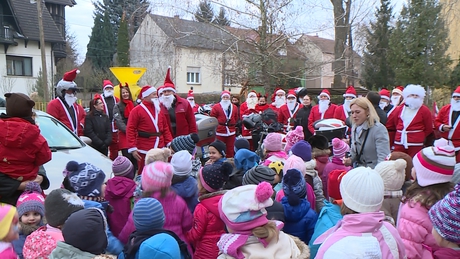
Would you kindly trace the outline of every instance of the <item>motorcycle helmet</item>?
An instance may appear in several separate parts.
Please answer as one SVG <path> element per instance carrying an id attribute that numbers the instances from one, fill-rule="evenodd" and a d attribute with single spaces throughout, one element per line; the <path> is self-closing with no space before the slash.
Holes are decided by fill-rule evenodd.
<path id="1" fill-rule="evenodd" d="M 243 125 L 248 129 L 252 129 L 256 127 L 256 125 L 262 121 L 262 116 L 259 114 L 254 113 L 248 116 L 243 118 Z"/>

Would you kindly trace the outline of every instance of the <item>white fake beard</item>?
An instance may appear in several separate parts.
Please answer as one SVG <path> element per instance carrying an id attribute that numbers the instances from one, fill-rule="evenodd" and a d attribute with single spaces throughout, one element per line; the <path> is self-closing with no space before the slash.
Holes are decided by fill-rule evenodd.
<path id="1" fill-rule="evenodd" d="M 195 105 L 194 99 L 193 101 L 189 100 L 187 101 L 190 103 L 191 107 L 194 107 Z"/>
<path id="2" fill-rule="evenodd" d="M 163 95 L 160 99 L 160 102 L 169 110 L 172 106 L 173 102 L 175 99 L 174 95 L 171 95 L 167 96 Z"/>
<path id="3" fill-rule="evenodd" d="M 415 110 L 420 108 L 423 104 L 423 99 L 421 98 L 408 97 L 405 101 L 405 105 L 406 104 L 408 108 Z"/>
<path id="4" fill-rule="evenodd" d="M 288 109 L 292 111 L 295 107 L 296 103 L 296 101 L 294 100 L 289 100 L 288 99 L 287 104 Z"/>
<path id="5" fill-rule="evenodd" d="M 451 107 L 453 111 L 460 111 L 460 100 L 456 100 L 452 98 L 451 101 Z"/>
<path id="6" fill-rule="evenodd" d="M 157 112 L 161 111 L 160 110 L 160 103 L 159 98 L 152 98 L 151 100 L 154 105 L 156 113 Z"/>
<path id="7" fill-rule="evenodd" d="M 286 103 L 286 101 L 285 96 L 281 97 L 277 96 L 275 98 L 275 104 L 277 108 L 279 108 Z"/>
<path id="8" fill-rule="evenodd" d="M 353 100 L 346 100 L 348 99 L 344 100 L 344 104 L 343 105 L 346 112 L 350 112 L 351 110 L 350 105 L 352 101 Z"/>
<path id="9" fill-rule="evenodd" d="M 391 99 L 391 104 L 394 106 L 398 106 L 401 98 L 401 96 L 392 96 Z"/>
<path id="10" fill-rule="evenodd" d="M 255 109 L 255 107 L 258 101 L 257 97 L 251 97 L 246 100 L 248 108 L 251 109 Z"/>
<path id="11" fill-rule="evenodd" d="M 329 107 L 330 100 L 319 100 L 319 104 L 318 102 L 319 107 L 319 111 L 322 115 Z"/>
<path id="12" fill-rule="evenodd" d="M 109 97 L 113 96 L 114 92 L 113 90 L 104 90 L 104 97 Z"/>
<path id="13" fill-rule="evenodd" d="M 382 110 L 388 106 L 388 103 L 386 102 L 381 102 L 380 101 L 379 106 Z"/>
<path id="14" fill-rule="evenodd" d="M 221 107 L 225 110 L 227 110 L 229 107 L 231 103 L 230 100 L 221 100 L 220 103 Z"/>
<path id="15" fill-rule="evenodd" d="M 66 103 L 70 106 L 68 107 L 72 106 L 74 106 L 72 105 L 76 102 L 77 98 L 74 94 L 65 94 L 65 96 L 64 96 Z"/>

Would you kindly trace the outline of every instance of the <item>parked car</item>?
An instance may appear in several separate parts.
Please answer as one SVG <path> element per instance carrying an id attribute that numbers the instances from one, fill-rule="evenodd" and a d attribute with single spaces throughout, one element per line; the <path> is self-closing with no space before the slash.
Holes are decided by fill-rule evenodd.
<path id="1" fill-rule="evenodd" d="M 74 160 L 80 163 L 86 162 L 90 163 L 103 170 L 106 175 L 107 180 L 111 175 L 112 161 L 108 158 L 88 145 L 81 139 L 72 132 L 62 123 L 47 113 L 41 111 L 35 110 L 37 116 L 36 120 L 40 129 L 42 135 L 45 137 L 52 152 L 52 159 L 44 165 L 47 175 L 50 181 L 50 188 L 44 192 L 48 193 L 55 189 L 60 188 L 63 178 L 63 174 L 62 173 L 65 168 L 68 161 Z M 5 113 L 5 108 L 0 108 L 0 113 Z"/>

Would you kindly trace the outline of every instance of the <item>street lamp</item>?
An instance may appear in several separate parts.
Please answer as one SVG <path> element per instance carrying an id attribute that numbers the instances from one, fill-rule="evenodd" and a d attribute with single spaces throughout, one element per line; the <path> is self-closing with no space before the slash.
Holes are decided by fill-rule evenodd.
<path id="1" fill-rule="evenodd" d="M 31 5 L 32 4 L 37 4 L 37 10 L 38 20 L 39 30 L 40 46 L 41 54 L 42 70 L 42 74 L 44 94 L 44 101 L 47 102 L 49 97 L 48 89 L 48 84 L 46 60 L 46 55 L 44 31 L 43 23 L 42 10 L 42 0 L 30 0 Z"/>

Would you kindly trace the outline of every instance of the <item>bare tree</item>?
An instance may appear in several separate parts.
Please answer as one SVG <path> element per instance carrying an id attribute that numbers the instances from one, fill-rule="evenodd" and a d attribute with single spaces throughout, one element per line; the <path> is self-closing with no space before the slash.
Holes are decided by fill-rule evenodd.
<path id="1" fill-rule="evenodd" d="M 14 88 L 16 83 L 16 79 L 15 77 L 7 76 L 6 69 L 4 73 L 4 75 L 0 78 L 2 78 L 0 88 L 2 92 L 2 97 L 3 95 L 3 94 L 12 92 Z"/>

